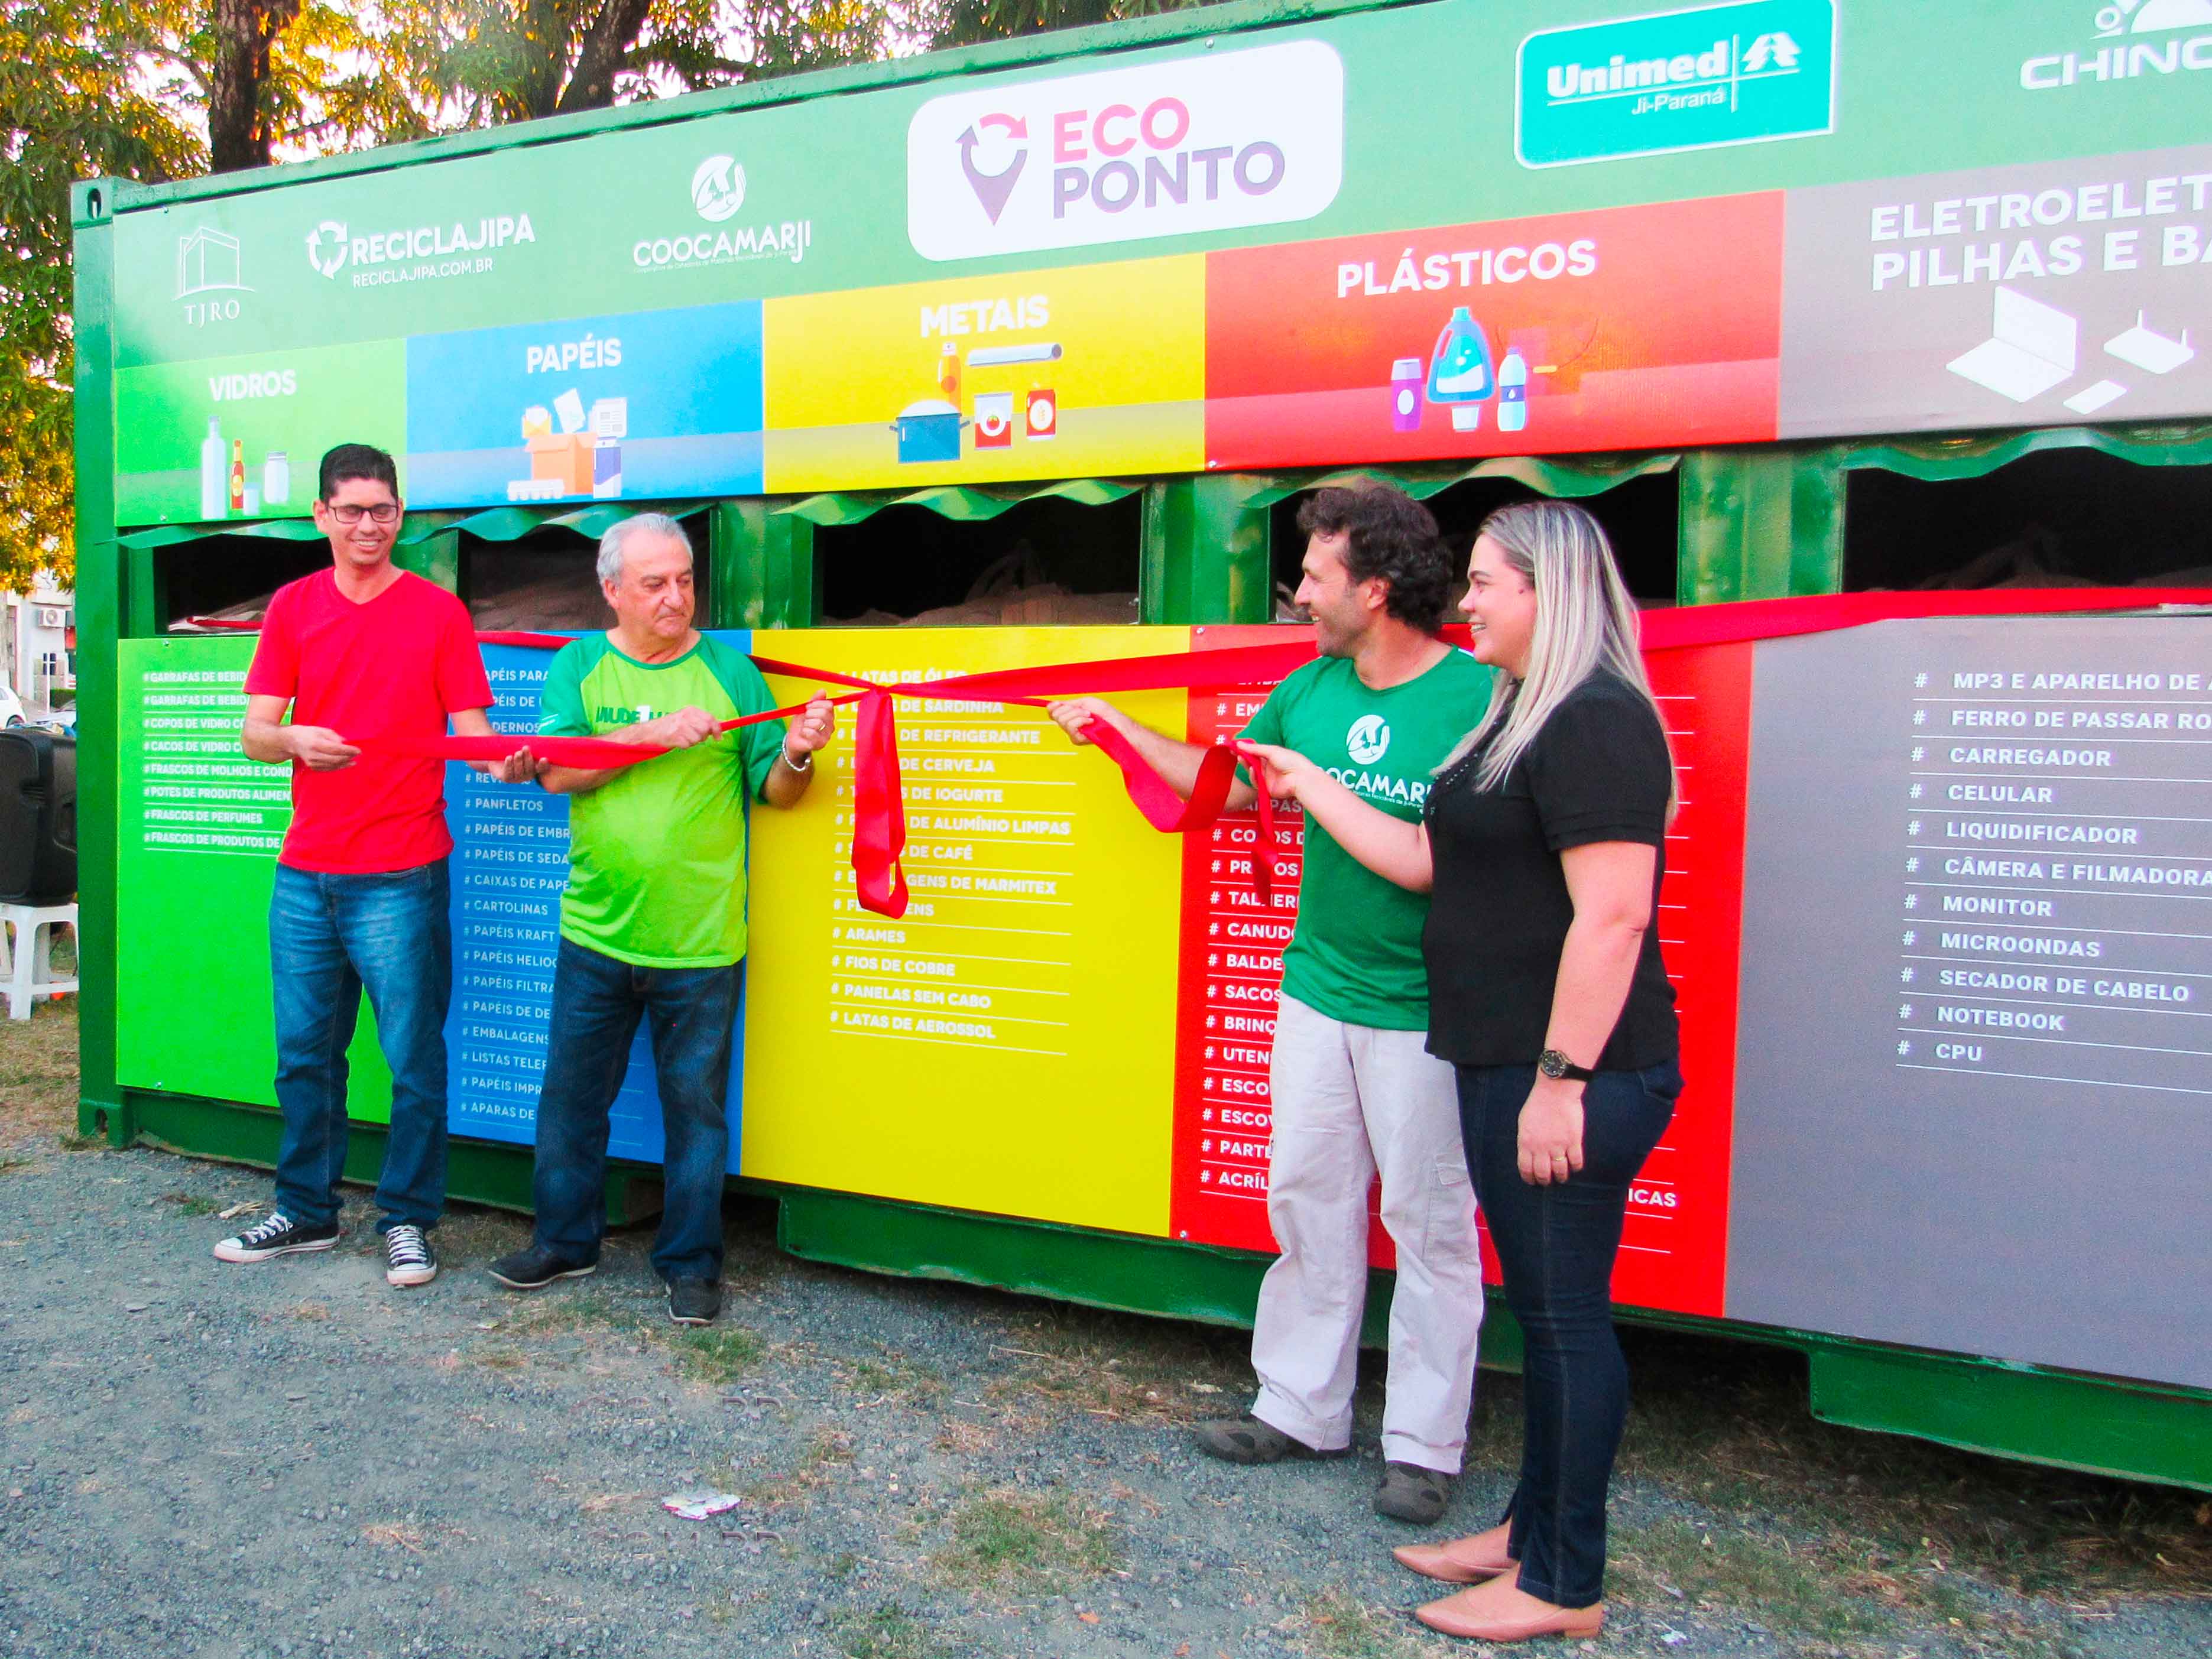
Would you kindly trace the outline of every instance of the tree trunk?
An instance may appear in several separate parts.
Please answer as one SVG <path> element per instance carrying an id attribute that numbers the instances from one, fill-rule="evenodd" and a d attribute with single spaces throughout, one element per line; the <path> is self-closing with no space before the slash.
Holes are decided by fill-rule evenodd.
<path id="1" fill-rule="evenodd" d="M 212 173 L 267 166 L 270 163 L 273 133 L 263 106 L 274 41 L 299 15 L 301 0 L 214 0 L 212 22 L 215 39 L 208 117 Z"/>
<path id="2" fill-rule="evenodd" d="M 611 106 L 614 97 L 614 79 L 638 40 L 651 9 L 651 0 L 605 0 L 599 15 L 584 34 L 576 64 L 557 105 L 557 113 Z"/>

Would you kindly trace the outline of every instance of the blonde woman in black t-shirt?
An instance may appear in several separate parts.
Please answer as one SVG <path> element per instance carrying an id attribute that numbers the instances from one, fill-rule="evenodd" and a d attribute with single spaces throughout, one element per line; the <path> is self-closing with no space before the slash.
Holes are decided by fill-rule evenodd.
<path id="1" fill-rule="evenodd" d="M 1423 1623 L 1453 1635 L 1502 1642 L 1547 1634 L 1589 1636 L 1601 1627 L 1607 1487 L 1626 1409 L 1626 1370 L 1611 1322 L 1609 1286 L 1632 1180 L 1666 1128 L 1680 1088 L 1675 1014 L 1655 929 L 1666 828 L 1676 802 L 1672 757 L 1637 647 L 1637 619 L 1601 529 L 1584 509 L 1544 501 L 1493 513 L 1475 540 L 1466 601 L 1475 656 L 1502 671 L 1486 716 L 1441 769 L 1419 824 L 1383 815 L 1291 750 L 1264 750 L 1272 793 L 1297 800 L 1352 856 L 1395 882 L 1433 895 L 1424 943 L 1431 992 L 1430 1050 L 1455 1066 L 1468 1163 L 1504 1269 L 1504 1294 L 1524 1329 L 1524 1453 L 1517 1486 L 1500 1524 L 1471 1538 L 1393 1552 L 1410 1569 L 1468 1589 L 1419 1610 Z"/>

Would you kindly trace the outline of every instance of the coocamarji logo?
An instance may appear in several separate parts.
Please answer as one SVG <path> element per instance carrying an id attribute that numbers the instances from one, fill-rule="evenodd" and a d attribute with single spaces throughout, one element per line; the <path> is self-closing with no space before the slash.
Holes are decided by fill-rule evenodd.
<path id="1" fill-rule="evenodd" d="M 378 229 L 367 234 L 354 234 L 348 222 L 326 219 L 306 233 L 306 251 L 310 265 L 323 277 L 333 279 L 350 269 L 350 283 L 356 288 L 481 274 L 493 269 L 495 250 L 537 240 L 528 215 L 491 216 L 475 222 Z"/>
<path id="2" fill-rule="evenodd" d="M 2048 91 L 2084 85 L 2104 86 L 2139 78 L 2161 78 L 2179 73 L 2212 71 L 2212 0 L 2107 0 L 2096 7 L 2091 19 L 2100 45 L 2087 50 L 2077 48 L 2031 56 L 2021 64 L 2020 83 L 2025 91 Z"/>
<path id="3" fill-rule="evenodd" d="M 1334 201 L 1342 183 L 1345 79 L 1340 58 L 1326 42 L 1305 40 L 945 95 L 921 106 L 908 134 L 909 240 L 925 258 L 945 261 L 1300 221 L 1316 216 Z"/>
<path id="4" fill-rule="evenodd" d="M 641 238 L 631 245 L 633 267 L 641 270 L 659 270 L 782 258 L 800 264 L 811 244 L 813 226 L 810 219 L 767 221 L 708 231 L 672 228 L 670 234 Z M 700 161 L 690 176 L 689 200 L 698 218 L 711 225 L 728 227 L 747 200 L 747 178 L 744 167 L 730 155 L 712 155 Z"/>
<path id="5" fill-rule="evenodd" d="M 1825 134 L 1833 126 L 1835 59 L 1833 0 L 1735 0 L 1730 3 L 1537 32 L 1522 41 L 1516 75 L 1516 154 L 1525 167 L 1542 167 Z"/>
<path id="6" fill-rule="evenodd" d="M 1388 751 L 1391 735 L 1387 721 L 1381 715 L 1370 714 L 1361 717 L 1349 728 L 1346 738 L 1347 753 L 1352 760 L 1362 766 L 1371 765 L 1380 761 Z"/>

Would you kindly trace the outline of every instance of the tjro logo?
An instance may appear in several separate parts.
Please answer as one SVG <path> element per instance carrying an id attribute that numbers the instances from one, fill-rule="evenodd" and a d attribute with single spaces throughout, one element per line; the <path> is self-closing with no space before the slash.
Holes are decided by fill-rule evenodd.
<path id="1" fill-rule="evenodd" d="M 1516 151 L 1524 166 L 1540 167 L 1822 134 L 1833 130 L 1834 23 L 1832 0 L 1734 0 L 1731 3 L 1538 32 L 1521 43 L 1516 87 Z"/>
<path id="2" fill-rule="evenodd" d="M 1301 41 L 945 95 L 916 111 L 908 130 L 908 232 L 915 248 L 928 259 L 949 260 L 1298 221 L 1314 216 L 1332 203 L 1340 185 L 1343 153 L 1343 66 L 1334 49 L 1322 40 Z"/>

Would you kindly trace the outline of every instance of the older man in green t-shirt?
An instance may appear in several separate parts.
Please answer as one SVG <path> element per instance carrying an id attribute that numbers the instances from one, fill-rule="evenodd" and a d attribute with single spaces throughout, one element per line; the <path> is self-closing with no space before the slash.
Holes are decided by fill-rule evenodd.
<path id="1" fill-rule="evenodd" d="M 680 524 L 650 513 L 617 524 L 601 541 L 597 573 L 617 625 L 570 642 L 553 658 L 542 696 L 540 732 L 665 747 L 673 752 L 628 767 L 599 771 L 548 766 L 539 778 L 546 790 L 572 796 L 570 875 L 562 899 L 546 1066 L 538 1109 L 533 1243 L 491 1265 L 499 1283 L 523 1291 L 595 1270 L 604 1224 L 603 1185 L 610 1114 L 641 1018 L 648 1023 L 665 1128 L 665 1206 L 651 1261 L 668 1285 L 670 1316 L 681 1324 L 707 1324 L 720 1312 L 720 1199 L 728 1153 L 726 1092 L 746 938 L 746 801 L 793 806 L 811 782 L 813 756 L 833 735 L 834 708 L 819 692 L 788 731 L 780 720 L 721 732 L 720 723 L 775 707 L 767 683 L 747 657 L 694 629 L 693 555 Z"/>
<path id="2" fill-rule="evenodd" d="M 1429 901 L 1372 874 L 1309 822 L 1295 933 L 1285 953 L 1272 1054 L 1268 1217 L 1281 1255 L 1265 1276 L 1255 1315 L 1253 1357 L 1261 1387 L 1249 1413 L 1199 1425 L 1200 1449 L 1230 1462 L 1266 1464 L 1295 1454 L 1336 1456 L 1350 1448 L 1357 1347 L 1367 1281 L 1368 1190 L 1379 1171 L 1382 1218 L 1398 1253 L 1376 1511 L 1417 1524 L 1437 1519 L 1462 1462 L 1483 1298 L 1473 1195 L 1462 1150 L 1453 1067 L 1425 1052 L 1429 991 L 1420 941 Z M 1298 515 L 1309 538 L 1297 598 L 1313 617 L 1319 656 L 1275 689 L 1243 736 L 1306 756 L 1384 812 L 1419 820 L 1433 769 L 1480 719 L 1488 699 L 1490 672 L 1438 637 L 1453 574 L 1432 516 L 1401 490 L 1322 489 Z M 1051 713 L 1079 743 L 1092 719 L 1112 723 L 1187 796 L 1204 752 L 1087 697 L 1052 705 Z M 1228 805 L 1237 810 L 1253 801 L 1249 783 L 1239 783 Z"/>

